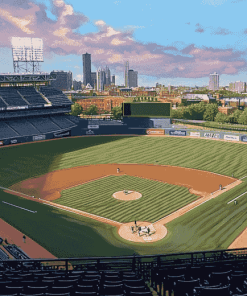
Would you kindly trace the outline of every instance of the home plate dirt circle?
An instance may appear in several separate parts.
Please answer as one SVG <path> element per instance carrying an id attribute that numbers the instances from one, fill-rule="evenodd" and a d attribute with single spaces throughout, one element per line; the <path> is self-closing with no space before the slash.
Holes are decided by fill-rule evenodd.
<path id="1" fill-rule="evenodd" d="M 119 235 L 123 238 L 130 241 L 135 242 L 145 243 L 146 242 L 155 242 L 160 240 L 164 238 L 167 234 L 167 228 L 163 225 L 161 223 L 157 223 L 151 224 L 150 222 L 144 221 L 137 221 L 137 227 L 140 227 L 144 228 L 145 226 L 151 228 L 151 235 L 144 234 L 140 236 L 139 237 L 138 231 L 132 233 L 132 228 L 131 230 L 132 225 L 133 227 L 135 226 L 134 222 L 125 223 L 119 227 L 118 232 Z"/>
<path id="2" fill-rule="evenodd" d="M 124 200 L 126 201 L 130 200 L 134 200 L 138 199 L 142 197 L 142 194 L 138 192 L 134 191 L 127 190 L 123 190 L 121 191 L 115 192 L 113 195 L 113 197 L 120 200 Z"/>

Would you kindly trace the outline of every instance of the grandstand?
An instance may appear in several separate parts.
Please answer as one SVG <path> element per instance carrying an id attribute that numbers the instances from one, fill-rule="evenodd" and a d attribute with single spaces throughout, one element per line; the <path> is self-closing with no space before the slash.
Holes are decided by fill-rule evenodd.
<path id="1" fill-rule="evenodd" d="M 45 139 L 49 139 L 73 135 L 78 135 L 78 120 L 66 114 L 70 112 L 72 103 L 61 91 L 49 86 L 49 81 L 55 78 L 45 74 L 25 75 L 17 75 L 0 75 L 0 145 L 5 145 Z"/>

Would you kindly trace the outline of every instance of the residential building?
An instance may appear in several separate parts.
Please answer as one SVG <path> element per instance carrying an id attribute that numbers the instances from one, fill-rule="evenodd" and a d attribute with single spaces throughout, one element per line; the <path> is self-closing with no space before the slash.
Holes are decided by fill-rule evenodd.
<path id="1" fill-rule="evenodd" d="M 219 73 L 218 75 L 215 71 L 213 74 L 210 74 L 209 81 L 209 89 L 215 91 L 213 90 L 218 90 L 219 88 Z"/>
<path id="2" fill-rule="evenodd" d="M 73 90 L 76 90 L 74 91 L 78 90 L 82 90 L 82 82 L 80 81 L 73 80 Z"/>
<path id="3" fill-rule="evenodd" d="M 236 81 L 237 82 L 229 83 L 229 90 L 233 92 L 243 93 L 246 92 L 246 82 Z"/>
<path id="4" fill-rule="evenodd" d="M 132 87 L 138 87 L 138 72 L 133 70 L 129 70 L 128 73 L 129 85 L 130 89 Z"/>
<path id="5" fill-rule="evenodd" d="M 56 80 L 52 80 L 51 82 L 51 86 L 63 91 L 70 90 L 71 90 L 72 86 L 72 72 L 58 71 L 56 70 L 55 72 L 54 70 L 50 73 L 51 75 L 55 74 L 56 76 Z"/>
<path id="6" fill-rule="evenodd" d="M 85 53 L 87 54 L 82 54 L 83 68 L 83 85 L 85 86 L 89 83 L 91 86 L 91 54 Z"/>

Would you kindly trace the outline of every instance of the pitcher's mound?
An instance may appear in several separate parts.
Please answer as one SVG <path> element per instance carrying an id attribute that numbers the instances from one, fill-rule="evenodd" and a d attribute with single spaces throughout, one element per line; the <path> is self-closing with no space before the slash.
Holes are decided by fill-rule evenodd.
<path id="1" fill-rule="evenodd" d="M 122 190 L 124 191 L 119 191 L 114 193 L 113 196 L 115 198 L 120 200 L 124 200 L 126 201 L 130 200 L 134 200 L 138 199 L 142 197 L 142 194 L 138 192 L 134 191 L 126 190 Z"/>
<path id="2" fill-rule="evenodd" d="M 134 222 L 126 223 L 125 223 L 119 227 L 118 233 L 121 237 L 127 240 L 134 242 L 145 243 L 149 243 L 158 241 L 164 238 L 167 234 L 167 228 L 163 225 L 159 223 L 150 224 L 152 223 L 145 221 L 137 221 L 137 228 L 136 230 Z M 147 231 L 147 227 L 151 228 L 150 229 L 150 233 L 148 235 Z M 140 226 L 141 227 L 140 236 L 138 229 Z"/>

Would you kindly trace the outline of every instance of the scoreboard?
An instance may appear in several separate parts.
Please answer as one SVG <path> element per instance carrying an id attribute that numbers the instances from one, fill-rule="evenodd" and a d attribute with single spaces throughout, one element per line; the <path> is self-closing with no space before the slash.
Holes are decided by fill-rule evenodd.
<path id="1" fill-rule="evenodd" d="M 123 116 L 142 117 L 166 117 L 166 118 L 171 116 L 171 103 L 147 102 L 142 102 L 140 103 L 123 103 Z"/>

